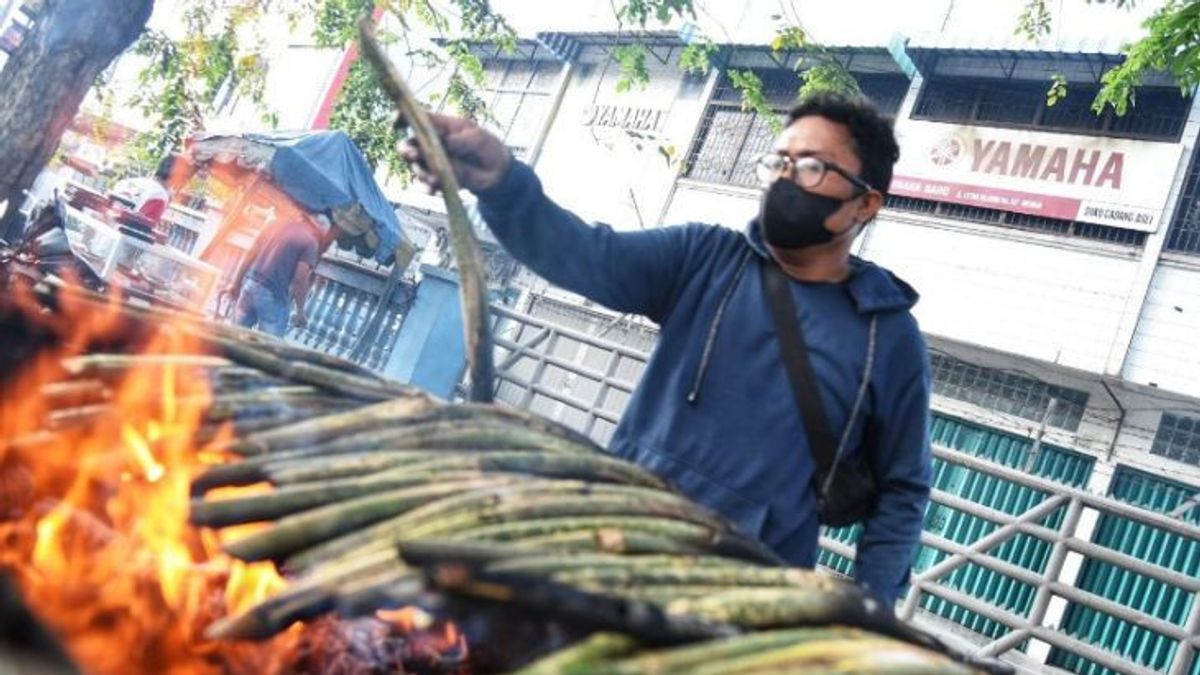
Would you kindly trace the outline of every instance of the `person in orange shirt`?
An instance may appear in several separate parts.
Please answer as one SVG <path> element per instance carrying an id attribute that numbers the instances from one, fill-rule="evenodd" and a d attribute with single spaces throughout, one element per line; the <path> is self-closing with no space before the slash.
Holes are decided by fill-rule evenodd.
<path id="1" fill-rule="evenodd" d="M 291 304 L 296 308 L 292 323 L 305 328 L 308 320 L 305 310 L 305 302 L 312 283 L 312 276 L 322 254 L 341 233 L 326 214 L 306 214 L 296 220 L 286 219 L 275 222 L 259 235 L 254 245 L 237 271 L 228 292 L 235 301 L 234 320 L 239 325 L 281 337 L 288 331 Z"/>

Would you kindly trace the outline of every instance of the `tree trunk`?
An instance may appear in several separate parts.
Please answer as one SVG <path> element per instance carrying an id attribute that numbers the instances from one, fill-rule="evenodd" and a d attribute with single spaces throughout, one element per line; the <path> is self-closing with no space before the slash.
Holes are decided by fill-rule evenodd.
<path id="1" fill-rule="evenodd" d="M 11 206 L 24 200 L 23 191 L 29 188 L 48 161 L 97 76 L 139 36 L 152 12 L 154 0 L 49 0 L 33 31 L 0 71 L 0 171 L 0 201 L 9 200 Z M 0 226 L 0 238 L 15 239 L 18 232 L 12 231 L 15 209 L 9 208 L 10 214 Z"/>

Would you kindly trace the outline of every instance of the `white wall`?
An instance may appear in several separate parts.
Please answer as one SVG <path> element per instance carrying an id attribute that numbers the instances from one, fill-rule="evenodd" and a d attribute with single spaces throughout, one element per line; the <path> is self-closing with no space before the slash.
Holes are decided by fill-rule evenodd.
<path id="1" fill-rule="evenodd" d="M 654 227 L 670 194 L 679 163 L 669 164 L 658 148 L 673 146 L 679 159 L 686 154 L 688 144 L 704 110 L 704 80 L 687 82 L 675 62 L 681 49 L 677 47 L 669 52 L 664 48 L 656 51 L 671 60 L 664 65 L 652 57 L 646 61 L 652 78 L 648 86 L 622 93 L 615 90 L 620 76 L 616 63 L 598 49 L 584 49 L 549 133 L 536 168 L 549 196 L 586 220 L 605 222 L 620 230 Z M 663 111 L 661 126 L 651 133 L 587 124 L 588 112 L 594 106 L 612 106 Z"/>
<path id="2" fill-rule="evenodd" d="M 880 0 L 840 0 L 836 2 L 781 2 L 777 0 L 711 0 L 696 3 L 696 15 L 685 20 L 697 24 L 710 39 L 732 43 L 768 43 L 782 25 L 800 25 L 818 41 L 828 44 L 883 45 L 897 31 L 910 36 L 936 35 L 941 39 L 965 44 L 1020 48 L 1033 47 L 1077 52 L 1082 43 L 1095 44 L 1097 34 L 1106 36 L 1111 49 L 1144 33 L 1140 23 L 1162 4 L 1162 0 L 1140 0 L 1131 8 L 1116 8 L 1116 3 L 1079 0 L 1047 3 L 1053 20 L 1052 32 L 1034 44 L 1013 33 L 1018 18 L 1027 0 L 907 0 L 903 2 L 884 2 Z M 508 19 L 521 35 L 531 35 L 538 31 L 591 31 L 619 29 L 610 0 L 574 0 L 556 3 L 527 0 L 494 0 L 491 5 Z M 685 21 L 675 19 L 665 29 L 675 30 Z M 663 29 L 652 17 L 648 29 Z"/>
<path id="3" fill-rule="evenodd" d="M 1078 428 L 1074 431 L 1048 426 L 1042 431 L 1043 443 L 1076 450 L 1095 457 L 1097 480 L 1090 487 L 1101 493 L 1107 489 L 1107 480 L 1120 463 L 1179 481 L 1200 485 L 1200 468 L 1149 453 L 1163 412 L 1168 411 L 1200 418 L 1200 402 L 1193 398 L 1079 371 L 1036 363 L 1013 355 L 981 349 L 975 346 L 951 342 L 935 336 L 929 336 L 930 348 L 983 367 L 1030 375 L 1051 384 L 1087 392 L 1088 396 L 1086 408 Z M 1041 426 L 1040 421 L 1027 419 L 936 394 L 931 404 L 935 411 L 1032 439 L 1037 437 Z"/>
<path id="4" fill-rule="evenodd" d="M 214 118 L 209 125 L 211 129 L 222 131 L 257 131 L 271 128 L 262 118 L 265 111 L 273 112 L 279 121 L 276 128 L 287 130 L 307 129 L 326 92 L 341 61 L 342 51 L 338 49 L 321 48 L 304 44 L 281 46 L 271 52 L 269 57 L 271 64 L 267 77 L 264 95 L 264 106 L 259 106 L 248 100 L 239 101 L 222 115 Z"/>
<path id="5" fill-rule="evenodd" d="M 888 211 L 871 226 L 863 246 L 863 257 L 885 266 L 913 285 L 922 296 L 914 312 L 926 333 L 1090 372 L 1102 372 L 1122 315 L 1122 309 L 1133 283 L 1138 263 L 1126 253 L 1107 252 L 1104 245 L 1073 241 L 1068 245 L 1054 244 L 1054 237 L 1022 232 L 988 231 L 987 226 L 943 223 Z"/>
<path id="6" fill-rule="evenodd" d="M 1127 381 L 1200 397 L 1200 259 L 1189 266 L 1178 264 L 1162 264 L 1156 269 L 1126 361 L 1123 376 Z"/>
<path id="7" fill-rule="evenodd" d="M 715 185 L 682 180 L 676 188 L 663 220 L 664 226 L 694 222 L 722 225 L 740 230 L 754 217 L 758 209 L 758 191 L 740 187 Z"/>

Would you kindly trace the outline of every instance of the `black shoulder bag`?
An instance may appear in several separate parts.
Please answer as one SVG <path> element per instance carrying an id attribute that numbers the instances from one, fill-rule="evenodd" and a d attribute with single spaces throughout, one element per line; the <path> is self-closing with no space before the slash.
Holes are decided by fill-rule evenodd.
<path id="1" fill-rule="evenodd" d="M 849 435 L 865 394 L 874 357 L 875 317 L 871 320 L 867 362 L 858 394 L 840 442 L 835 444 L 818 390 L 786 275 L 773 261 L 764 261 L 762 265 L 763 285 L 774 318 L 783 356 L 794 397 L 806 430 L 815 465 L 814 478 L 819 519 L 822 524 L 838 527 L 861 521 L 873 511 L 878 491 L 874 476 L 863 455 L 853 466 L 841 461 Z"/>

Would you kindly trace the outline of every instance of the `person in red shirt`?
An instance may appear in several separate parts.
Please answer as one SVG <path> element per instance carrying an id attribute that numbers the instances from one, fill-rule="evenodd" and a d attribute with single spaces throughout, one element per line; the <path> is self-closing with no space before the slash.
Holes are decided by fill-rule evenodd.
<path id="1" fill-rule="evenodd" d="M 173 165 L 173 156 L 167 156 L 160 162 L 153 177 L 131 177 L 119 181 L 110 192 L 129 210 L 137 213 L 155 225 L 159 224 L 171 200 L 171 196 L 168 186 Z"/>

